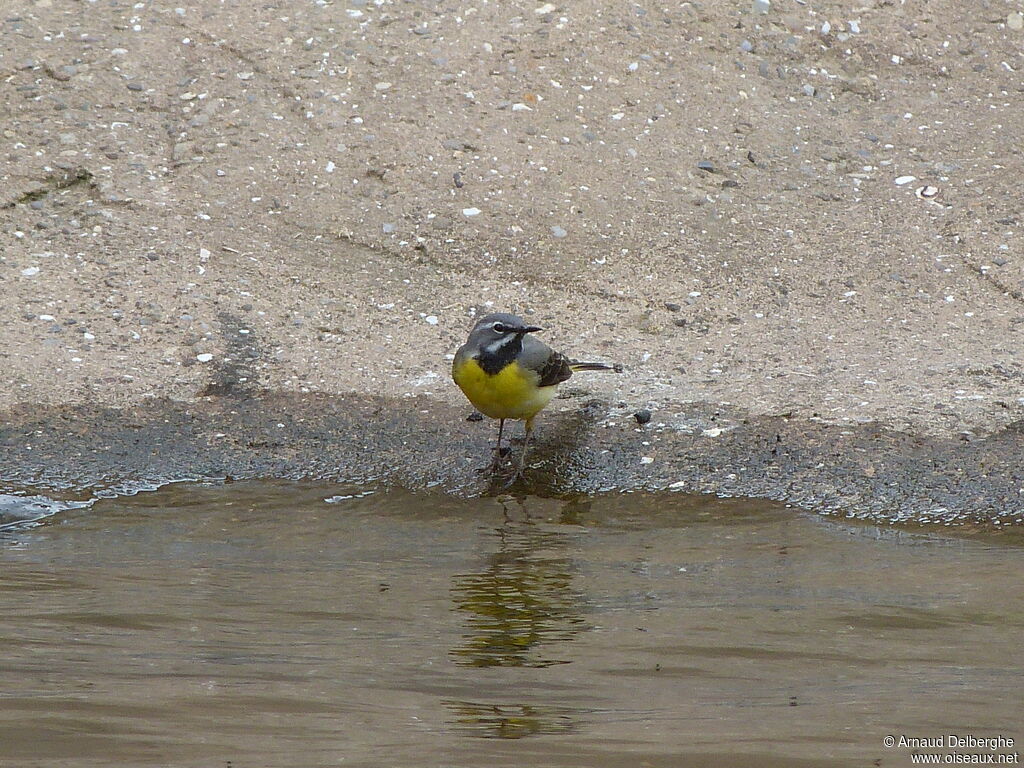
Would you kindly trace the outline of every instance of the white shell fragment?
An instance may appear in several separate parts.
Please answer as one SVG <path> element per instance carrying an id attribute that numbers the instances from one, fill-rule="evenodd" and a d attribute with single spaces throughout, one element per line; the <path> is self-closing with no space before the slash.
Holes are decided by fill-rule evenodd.
<path id="1" fill-rule="evenodd" d="M 933 198 L 938 194 L 939 190 L 936 186 L 926 185 L 917 188 L 915 191 L 915 195 L 921 199 L 929 199 Z"/>
<path id="2" fill-rule="evenodd" d="M 911 175 L 906 175 L 897 177 L 894 181 L 895 184 L 900 186 L 908 184 L 916 180 L 916 177 Z"/>
<path id="3" fill-rule="evenodd" d="M 471 217 L 479 215 L 482 212 L 479 208 L 473 207 L 462 209 L 462 214 L 467 217 Z"/>

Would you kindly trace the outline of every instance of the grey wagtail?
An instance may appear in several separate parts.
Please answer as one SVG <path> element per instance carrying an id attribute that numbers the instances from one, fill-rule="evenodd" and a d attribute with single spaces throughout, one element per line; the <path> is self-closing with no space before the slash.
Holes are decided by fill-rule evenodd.
<path id="1" fill-rule="evenodd" d="M 501 442 L 505 419 L 525 420 L 525 440 L 513 480 L 522 474 L 529 440 L 535 416 L 553 399 L 558 384 L 570 378 L 575 370 L 622 371 L 621 365 L 572 361 L 529 334 L 543 330 L 539 327 L 526 324 L 522 318 L 506 313 L 495 313 L 482 317 L 472 328 L 467 341 L 455 354 L 452 370 L 453 379 L 476 409 L 487 416 L 499 420 L 498 438 L 492 467 L 497 467 L 501 456 Z"/>

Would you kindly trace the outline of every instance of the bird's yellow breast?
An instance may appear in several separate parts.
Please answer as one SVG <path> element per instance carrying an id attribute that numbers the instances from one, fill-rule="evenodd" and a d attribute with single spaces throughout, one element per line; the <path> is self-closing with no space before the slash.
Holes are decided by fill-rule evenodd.
<path id="1" fill-rule="evenodd" d="M 530 419 L 548 404 L 555 394 L 556 386 L 538 387 L 539 374 L 522 367 L 514 360 L 495 374 L 489 374 L 481 368 L 477 360 L 469 358 L 464 360 L 457 360 L 453 368 L 453 378 L 469 400 L 479 411 L 492 418 L 507 419 Z"/>

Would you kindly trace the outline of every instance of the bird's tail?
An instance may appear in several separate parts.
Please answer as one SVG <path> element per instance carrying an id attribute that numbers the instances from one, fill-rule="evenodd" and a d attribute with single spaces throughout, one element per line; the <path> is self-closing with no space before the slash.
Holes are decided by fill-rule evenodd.
<path id="1" fill-rule="evenodd" d="M 574 371 L 611 371 L 619 373 L 623 372 L 623 367 L 621 363 L 616 363 L 611 365 L 602 363 L 592 362 L 570 361 L 569 366 Z"/>

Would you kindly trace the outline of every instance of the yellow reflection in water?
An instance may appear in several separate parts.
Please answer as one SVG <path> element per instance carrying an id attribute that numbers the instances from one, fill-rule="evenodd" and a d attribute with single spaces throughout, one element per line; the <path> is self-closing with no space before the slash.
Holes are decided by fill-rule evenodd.
<path id="1" fill-rule="evenodd" d="M 443 703 L 454 713 L 453 723 L 458 727 L 472 731 L 472 735 L 482 738 L 494 738 L 515 739 L 533 736 L 570 732 L 576 727 L 575 710 L 559 707 L 510 704 L 491 704 L 450 700 Z"/>

